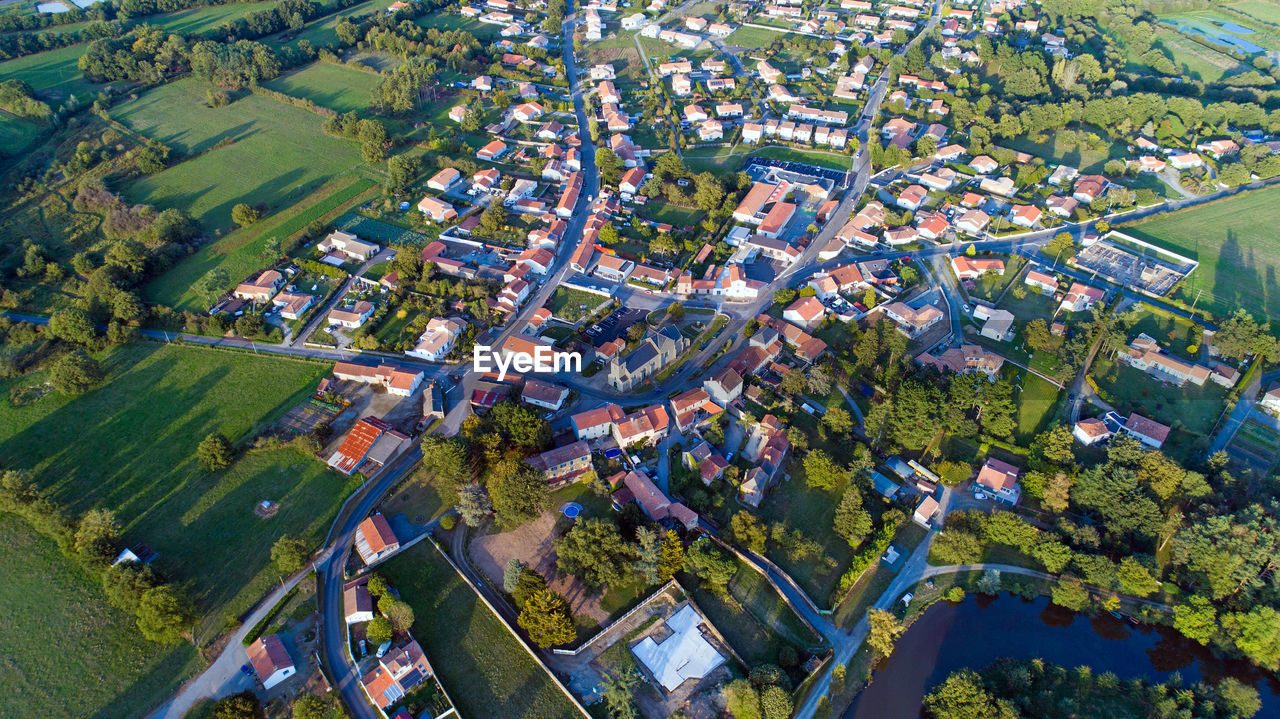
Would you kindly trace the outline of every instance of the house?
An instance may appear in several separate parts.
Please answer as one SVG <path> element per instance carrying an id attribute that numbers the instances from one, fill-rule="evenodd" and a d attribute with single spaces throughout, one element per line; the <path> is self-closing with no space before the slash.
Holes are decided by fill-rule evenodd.
<path id="1" fill-rule="evenodd" d="M 639 641 L 631 650 L 648 675 L 667 693 L 671 693 L 687 682 L 695 683 L 708 676 L 728 660 L 706 637 L 715 635 L 702 627 L 705 621 L 693 604 L 686 603 L 664 622 L 659 633 L 653 633 Z"/>
<path id="2" fill-rule="evenodd" d="M 616 390 L 629 391 L 649 377 L 657 373 L 665 366 L 673 362 L 688 346 L 690 341 L 673 326 L 669 324 L 655 330 L 649 330 L 639 346 L 624 357 L 615 358 L 609 368 L 609 382 Z"/>
<path id="3" fill-rule="evenodd" d="M 375 244 L 359 240 L 356 235 L 341 231 L 334 231 L 316 245 L 320 251 L 326 253 L 338 253 L 353 261 L 363 262 L 371 258 L 378 253 L 380 247 Z"/>
<path id="4" fill-rule="evenodd" d="M 697 525 L 698 515 L 680 502 L 671 502 L 653 482 L 643 470 L 631 470 L 624 478 L 623 482 L 646 515 L 655 522 L 661 522 L 669 518 L 674 522 L 690 529 Z"/>
<path id="5" fill-rule="evenodd" d="M 702 386 L 716 403 L 726 407 L 741 395 L 744 385 L 742 377 L 731 368 L 727 367 L 714 374 L 709 378 L 703 381 Z"/>
<path id="6" fill-rule="evenodd" d="M 379 658 L 373 669 L 361 678 L 361 683 L 370 700 L 381 709 L 386 709 L 396 704 L 421 684 L 433 676 L 433 671 L 421 647 L 414 639 L 410 638 L 407 644 L 392 649 Z"/>
<path id="7" fill-rule="evenodd" d="M 939 503 L 931 496 L 924 496 L 913 513 L 913 521 L 926 529 L 930 528 L 933 520 L 939 510 Z"/>
<path id="8" fill-rule="evenodd" d="M 1271 384 L 1258 402 L 1257 406 L 1263 410 L 1275 414 L 1280 414 L 1280 382 L 1276 382 Z"/>
<path id="9" fill-rule="evenodd" d="M 375 307 L 372 303 L 362 300 L 357 302 L 349 309 L 335 309 L 330 311 L 328 315 L 328 322 L 349 329 L 359 328 L 373 314 Z"/>
<path id="10" fill-rule="evenodd" d="M 1208 367 L 1179 359 L 1164 352 L 1154 338 L 1142 333 L 1135 338 L 1126 349 L 1117 354 L 1118 359 L 1123 363 L 1147 373 L 1158 380 L 1181 386 L 1189 382 L 1197 386 L 1203 386 L 1213 373 Z"/>
<path id="11" fill-rule="evenodd" d="M 390 364 L 384 364 L 374 367 L 344 362 L 336 362 L 333 371 L 334 377 L 340 380 L 361 382 L 367 384 L 377 384 L 383 387 L 389 394 L 397 396 L 411 396 L 422 381 L 424 376 L 421 371 L 405 370 Z"/>
<path id="12" fill-rule="evenodd" d="M 1139 158 L 1138 163 L 1140 172 L 1147 173 L 1158 173 L 1163 171 L 1167 165 L 1166 161 L 1161 160 L 1154 156 L 1148 155 L 1144 155 Z"/>
<path id="13" fill-rule="evenodd" d="M 1073 426 L 1072 435 L 1085 446 L 1092 446 L 1105 441 L 1113 435 L 1102 420 L 1095 418 L 1087 418 L 1079 421 Z"/>
<path id="14" fill-rule="evenodd" d="M 1100 175 L 1083 175 L 1077 179 L 1073 189 L 1072 197 L 1082 203 L 1090 203 L 1104 194 L 1109 184 L 1107 179 Z"/>
<path id="15" fill-rule="evenodd" d="M 718 140 L 723 138 L 723 125 L 720 121 L 712 119 L 707 119 L 700 124 L 698 130 L 699 139 L 703 141 L 709 141 Z"/>
<path id="16" fill-rule="evenodd" d="M 417 204 L 417 209 L 430 220 L 434 222 L 441 223 L 448 222 L 458 217 L 458 214 L 451 204 L 434 197 L 426 196 Z"/>
<path id="17" fill-rule="evenodd" d="M 569 419 L 574 430 L 576 438 L 580 440 L 596 439 L 611 434 L 614 424 L 621 421 L 626 416 L 618 405 L 610 403 L 602 407 L 589 410 L 575 414 Z"/>
<path id="18" fill-rule="evenodd" d="M 285 319 L 298 320 L 314 303 L 316 298 L 311 295 L 286 292 L 281 292 L 272 299 L 272 305 L 280 310 L 281 317 Z"/>
<path id="19" fill-rule="evenodd" d="M 506 144 L 499 140 L 493 140 L 476 152 L 476 157 L 481 160 L 492 161 L 498 160 L 508 149 Z"/>
<path id="20" fill-rule="evenodd" d="M 590 448 L 586 440 L 578 440 L 568 445 L 550 450 L 526 459 L 525 462 L 543 474 L 544 478 L 553 489 L 572 481 L 593 467 Z"/>
<path id="21" fill-rule="evenodd" d="M 999 168 L 999 163 L 992 158 L 986 155 L 979 155 L 971 160 L 967 165 L 980 174 L 990 174 Z"/>
<path id="22" fill-rule="evenodd" d="M 784 310 L 782 318 L 807 330 L 813 330 L 821 324 L 825 316 L 826 308 L 815 296 L 799 298 Z"/>
<path id="23" fill-rule="evenodd" d="M 619 183 L 619 188 L 620 192 L 632 195 L 638 195 L 645 181 L 646 173 L 644 169 L 639 167 L 635 167 L 627 171 L 622 177 Z"/>
<path id="24" fill-rule="evenodd" d="M 1038 208 L 1032 205 L 1017 205 L 1012 210 L 1010 216 L 1010 220 L 1013 224 L 1028 228 L 1033 227 L 1039 220 L 1042 215 L 1042 211 Z"/>
<path id="25" fill-rule="evenodd" d="M 794 203 L 784 202 L 776 202 L 762 220 L 760 224 L 759 235 L 773 239 L 777 239 L 795 214 L 797 207 Z"/>
<path id="26" fill-rule="evenodd" d="M 460 182 L 462 178 L 462 173 L 455 168 L 448 167 L 441 170 L 434 175 L 427 183 L 428 188 L 442 192 L 446 192 Z"/>
<path id="27" fill-rule="evenodd" d="M 456 319 L 444 319 L 437 317 L 430 320 L 413 349 L 407 350 L 404 354 L 429 361 L 438 362 L 444 359 L 454 348 L 456 340 L 463 332 L 466 326 L 463 321 Z"/>
<path id="28" fill-rule="evenodd" d="M 1058 285 L 1056 277 L 1050 274 L 1033 269 L 1030 269 L 1024 279 L 1025 284 L 1039 289 L 1046 292 L 1056 292 Z"/>
<path id="29" fill-rule="evenodd" d="M 918 210 L 927 198 L 928 192 L 925 188 L 914 184 L 909 186 L 900 194 L 896 200 L 897 207 L 913 211 Z"/>
<path id="30" fill-rule="evenodd" d="M 559 410 L 562 406 L 569 393 L 569 388 L 534 378 L 528 378 L 521 393 L 521 400 L 528 404 L 551 410 Z"/>
<path id="31" fill-rule="evenodd" d="M 1060 310 L 1074 312 L 1079 312 L 1088 310 L 1096 303 L 1105 299 L 1105 292 L 1101 289 L 1084 285 L 1074 281 L 1061 301 Z"/>
<path id="32" fill-rule="evenodd" d="M 936 356 L 926 352 L 915 358 L 921 365 L 961 374 L 979 372 L 986 375 L 990 381 L 995 379 L 1005 360 L 1001 355 L 974 344 L 963 344 L 959 347 L 953 347 Z M 1002 335 L 996 339 L 1003 339 Z M 1005 334 L 1008 330 L 1006 324 Z"/>
<path id="33" fill-rule="evenodd" d="M 724 411 L 724 407 L 714 402 L 707 391 L 699 387 L 685 391 L 670 399 L 671 413 L 678 431 L 684 433 L 688 431 L 701 422 Z"/>
<path id="34" fill-rule="evenodd" d="M 670 422 L 668 413 L 662 404 L 654 404 L 623 416 L 612 424 L 612 434 L 615 441 L 620 447 L 628 447 L 639 444 L 651 443 L 655 444 L 667 436 Z"/>
<path id="35" fill-rule="evenodd" d="M 528 102 L 515 107 L 512 113 L 516 120 L 523 124 L 527 124 L 536 120 L 544 114 L 544 109 L 538 102 Z"/>
<path id="36" fill-rule="evenodd" d="M 981 235 L 983 231 L 990 221 L 990 216 L 978 209 L 972 209 L 967 211 L 954 223 L 957 229 L 972 235 Z"/>
<path id="37" fill-rule="evenodd" d="M 1020 486 L 1018 481 L 1019 469 L 999 459 L 988 458 L 975 479 L 978 485 L 990 491 L 997 500 L 1016 505 L 1020 498 Z"/>
<path id="38" fill-rule="evenodd" d="M 370 565 L 395 553 L 400 547 L 399 541 L 385 516 L 381 512 L 368 517 L 358 525 L 355 537 L 355 546 L 357 551 L 366 565 Z"/>
<path id="39" fill-rule="evenodd" d="M 1059 195 L 1054 195 L 1046 198 L 1045 202 L 1046 208 L 1053 214 L 1065 218 L 1070 218 L 1073 214 L 1080 203 L 1076 199 Z"/>
<path id="40" fill-rule="evenodd" d="M 925 331 L 942 320 L 944 316 L 943 312 L 933 305 L 926 305 L 917 310 L 902 302 L 897 301 L 882 306 L 885 316 L 895 323 L 900 331 L 904 332 L 909 337 L 914 337 Z"/>
<path id="41" fill-rule="evenodd" d="M 284 277 L 280 272 L 273 270 L 266 270 L 251 281 L 239 284 L 233 292 L 233 298 L 259 302 L 264 302 L 270 299 L 284 283 Z"/>
<path id="42" fill-rule="evenodd" d="M 1159 450 L 1168 437 L 1171 428 L 1160 423 L 1132 412 L 1124 425 L 1124 430 L 1137 439 L 1144 445 Z"/>
<path id="43" fill-rule="evenodd" d="M 1216 160 L 1226 156 L 1234 154 L 1238 152 L 1240 148 L 1237 143 L 1229 139 L 1221 139 L 1205 143 L 1201 143 L 1196 146 L 1197 151 L 1208 154 Z"/>
<path id="44" fill-rule="evenodd" d="M 1014 181 L 1011 177 L 1002 177 L 995 178 L 983 178 L 979 184 L 979 189 L 985 192 L 1003 197 L 1009 197 L 1013 195 L 1016 189 Z"/>
<path id="45" fill-rule="evenodd" d="M 961 255 L 951 257 L 951 265 L 957 277 L 961 280 L 973 280 L 989 272 L 998 275 L 1003 275 L 1005 270 L 1005 264 L 1002 260 L 991 258 L 972 258 Z"/>
<path id="46" fill-rule="evenodd" d="M 279 636 L 276 633 L 259 638 L 247 647 L 247 655 L 255 673 L 265 689 L 269 690 L 297 672 L 296 668 Z"/>
<path id="47" fill-rule="evenodd" d="M 1179 153 L 1170 156 L 1168 161 L 1171 166 L 1178 170 L 1183 170 L 1201 167 L 1203 162 L 1200 156 L 1194 153 Z"/>
<path id="48" fill-rule="evenodd" d="M 350 625 L 372 620 L 375 615 L 373 598 L 367 587 L 368 581 L 368 575 L 347 583 L 343 589 L 345 621 Z"/>

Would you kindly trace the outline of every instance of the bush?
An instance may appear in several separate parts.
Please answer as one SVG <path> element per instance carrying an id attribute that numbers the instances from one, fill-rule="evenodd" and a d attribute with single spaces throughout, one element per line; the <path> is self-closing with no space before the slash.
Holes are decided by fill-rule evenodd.
<path id="1" fill-rule="evenodd" d="M 455 528 L 457 520 L 456 515 L 450 514 L 446 514 L 440 518 L 439 525 L 443 530 L 448 531 Z"/>

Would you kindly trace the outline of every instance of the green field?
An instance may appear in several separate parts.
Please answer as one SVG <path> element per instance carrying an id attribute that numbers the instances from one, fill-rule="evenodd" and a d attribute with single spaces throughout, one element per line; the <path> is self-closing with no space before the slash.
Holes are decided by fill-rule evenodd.
<path id="1" fill-rule="evenodd" d="M 771 159 L 805 163 L 824 168 L 844 171 L 851 167 L 851 158 L 845 155 L 806 151 L 785 147 L 774 146 L 761 148 L 750 155 Z"/>
<path id="2" fill-rule="evenodd" d="M 854 553 L 846 540 L 835 533 L 833 525 L 835 511 L 843 494 L 844 486 L 832 491 L 810 487 L 805 479 L 802 465 L 796 461 L 790 466 L 791 478 L 780 483 L 762 503 L 759 517 L 766 525 L 779 521 L 790 531 L 797 528 L 808 538 L 823 544 L 822 556 L 799 562 L 793 561 L 781 551 L 769 557 L 790 574 L 814 602 L 821 606 L 829 606 L 832 592 L 837 585 L 842 572 Z M 824 563 L 827 557 L 835 562 L 834 569 Z"/>
<path id="3" fill-rule="evenodd" d="M 6 114 L 0 116 L 0 157 L 17 155 L 33 145 L 46 130 L 46 126 L 34 121 Z"/>
<path id="4" fill-rule="evenodd" d="M 359 152 L 353 143 L 323 133 L 318 115 L 256 95 L 248 95 L 223 108 L 210 108 L 205 104 L 207 85 L 194 79 L 183 79 L 157 88 L 112 109 L 113 116 L 141 134 L 163 141 L 184 155 L 201 154 L 156 174 L 143 177 L 125 188 L 125 193 L 132 201 L 152 204 L 160 208 L 178 207 L 186 211 L 208 231 L 225 231 L 231 227 L 230 208 L 242 201 L 266 206 L 269 213 L 301 200 L 329 179 L 359 164 Z"/>
<path id="5" fill-rule="evenodd" d="M 289 46 L 296 47 L 303 38 L 317 48 L 337 44 L 336 26 L 341 19 L 370 14 L 387 8 L 395 0 L 374 0 L 370 2 L 362 2 L 336 13 L 314 20 L 306 25 L 300 32 L 290 38 Z"/>
<path id="6" fill-rule="evenodd" d="M 252 13 L 273 8 L 275 2 L 240 2 L 196 8 L 142 18 L 140 22 L 162 28 L 167 31 L 187 35 L 200 34 Z"/>
<path id="7" fill-rule="evenodd" d="M 377 77 L 365 72 L 326 62 L 316 62 L 301 69 L 267 82 L 266 87 L 292 96 L 309 99 L 318 105 L 340 112 L 348 112 L 365 109 L 369 106 L 372 86 L 377 82 Z"/>
<path id="8" fill-rule="evenodd" d="M 1242 0 L 1228 4 L 1225 6 L 1260 20 L 1273 23 L 1280 23 L 1280 4 L 1266 0 Z"/>
<path id="9" fill-rule="evenodd" d="M 777 32 L 755 27 L 740 27 L 735 30 L 725 39 L 724 44 L 749 49 L 756 49 L 770 46 L 779 39 L 786 36 L 786 32 Z"/>
<path id="10" fill-rule="evenodd" d="M 0 403 L 0 464 L 31 470 L 37 485 L 74 514 L 96 506 L 114 509 L 130 543 L 149 543 L 159 554 L 158 567 L 181 582 L 215 627 L 247 609 L 276 578 L 268 566 L 268 549 L 278 536 L 292 532 L 318 543 L 345 492 L 346 480 L 303 452 L 292 448 L 250 452 L 222 473 L 210 474 L 196 465 L 195 446 L 210 432 L 219 431 L 235 441 L 270 421 L 307 395 L 326 371 L 326 365 L 198 348 L 147 343 L 115 347 L 101 356 L 108 383 L 76 399 L 54 393 L 22 408 Z M 272 519 L 259 520 L 252 511 L 260 500 L 277 501 L 281 506 Z M 42 381 L 37 374 L 2 383 L 0 392 Z"/>
<path id="11" fill-rule="evenodd" d="M 234 283 L 263 267 L 265 262 L 262 256 L 267 240 L 273 237 L 283 240 L 304 229 L 307 225 L 351 201 L 375 185 L 372 180 L 348 176 L 323 187 L 301 204 L 249 227 L 235 232 L 202 248 L 150 283 L 146 289 L 146 295 L 151 301 L 180 309 L 202 309 L 202 298 L 191 288 L 199 279 L 217 266 L 227 270 L 230 283 Z"/>
<path id="12" fill-rule="evenodd" d="M 8 620 L 0 624 L 0 680 L 7 689 L 0 701 L 0 715 L 12 717 L 26 716 L 141 717 L 156 699 L 197 668 L 196 654 L 189 644 L 167 649 L 144 640 L 137 631 L 133 617 L 106 604 L 97 579 L 59 552 L 56 545 L 13 516 L 0 514 L 0 568 L 7 579 L 0 587 L 0 611 Z"/>
<path id="13" fill-rule="evenodd" d="M 1159 382 L 1142 371 L 1099 357 L 1090 369 L 1090 375 L 1102 392 L 1103 399 L 1112 404 L 1124 415 L 1135 412 L 1169 426 L 1173 429 L 1163 449 L 1168 454 L 1179 460 L 1186 459 L 1197 443 L 1204 440 L 1223 412 L 1226 390 L 1209 380 L 1201 388 L 1191 384 L 1181 387 Z"/>
<path id="14" fill-rule="evenodd" d="M 1057 403 L 1059 395 L 1059 388 L 1038 376 L 1024 370 L 1021 382 L 1022 389 L 1018 392 L 1018 409 L 1017 414 L 1018 426 L 1016 432 L 1018 438 L 1028 440 L 1046 429 L 1053 410 Z"/>
<path id="15" fill-rule="evenodd" d="M 0 78 L 16 78 L 26 81 L 44 100 L 56 105 L 73 93 L 82 104 L 91 102 L 101 85 L 89 82 L 78 69 L 78 61 L 85 49 L 83 45 L 75 45 L 10 60 L 0 63 Z"/>
<path id="16" fill-rule="evenodd" d="M 570 322 L 575 322 L 589 315 L 597 307 L 603 303 L 609 301 L 608 297 L 563 287 L 558 287 L 548 301 L 547 306 L 557 318 Z"/>
<path id="17" fill-rule="evenodd" d="M 1203 206 L 1161 216 L 1122 230 L 1127 234 L 1198 260 L 1200 265 L 1180 286 L 1175 296 L 1189 304 L 1198 299 L 1195 306 L 1221 317 L 1228 315 L 1238 308 L 1244 308 L 1260 319 L 1280 315 L 1280 288 L 1275 272 L 1280 265 L 1280 245 L 1275 240 L 1274 210 L 1280 200 L 1280 187 L 1270 187 L 1241 194 Z"/>
<path id="18" fill-rule="evenodd" d="M 429 541 L 423 541 L 385 564 L 379 571 L 414 609 L 417 620 L 410 631 L 423 647 L 446 691 L 456 703 L 460 715 L 470 717 L 520 717 L 524 719 L 568 719 L 581 716 L 574 706 L 559 690 L 541 667 L 533 661 L 498 619 L 459 576 Z"/>
<path id="19" fill-rule="evenodd" d="M 1067 141 L 1061 133 L 1054 134 L 1039 142 L 1033 141 L 1030 137 L 1024 136 L 1002 139 L 1001 146 L 1017 151 L 1025 152 L 1044 159 L 1049 165 L 1064 164 L 1077 168 L 1081 173 L 1099 173 L 1108 160 L 1114 158 L 1124 158 L 1126 150 L 1122 145 L 1111 143 L 1103 138 L 1100 142 L 1106 146 L 1100 149 Z M 1085 127 L 1083 131 L 1103 136 L 1091 127 Z"/>

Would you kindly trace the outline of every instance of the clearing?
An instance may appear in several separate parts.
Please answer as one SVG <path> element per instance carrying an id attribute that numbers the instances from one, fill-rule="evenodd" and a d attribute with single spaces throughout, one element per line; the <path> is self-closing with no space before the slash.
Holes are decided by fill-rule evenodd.
<path id="1" fill-rule="evenodd" d="M 325 62 L 315 62 L 303 68 L 265 83 L 266 87 L 292 96 L 308 99 L 323 107 L 342 113 L 365 109 L 369 106 L 372 86 L 377 83 L 377 76 L 341 65 Z"/>
<path id="2" fill-rule="evenodd" d="M 386 563 L 379 571 L 414 609 L 416 620 L 411 632 L 423 647 L 447 692 L 454 700 L 462 716 L 483 717 L 521 717 L 525 719 L 569 719 L 579 717 L 579 713 L 544 671 L 464 581 L 430 541 L 423 541 Z"/>
<path id="3" fill-rule="evenodd" d="M 113 116 L 139 133 L 164 142 L 187 159 L 156 174 L 142 177 L 123 189 L 128 198 L 164 209 L 175 206 L 186 211 L 209 232 L 231 229 L 230 209 L 239 202 L 252 202 L 274 212 L 301 199 L 334 176 L 359 165 L 359 152 L 353 143 L 323 133 L 320 116 L 251 93 L 220 109 L 206 105 L 207 84 L 192 77 L 166 84 L 113 108 Z"/>
<path id="4" fill-rule="evenodd" d="M 1280 246 L 1275 241 L 1273 210 L 1280 198 L 1280 187 L 1270 187 L 1239 194 L 1205 205 L 1157 217 L 1124 229 L 1126 234 L 1198 260 L 1201 265 L 1179 285 L 1174 297 L 1220 317 L 1228 316 L 1237 308 L 1244 308 L 1260 319 L 1280 315 L 1280 288 L 1274 269 L 1280 265 Z"/>

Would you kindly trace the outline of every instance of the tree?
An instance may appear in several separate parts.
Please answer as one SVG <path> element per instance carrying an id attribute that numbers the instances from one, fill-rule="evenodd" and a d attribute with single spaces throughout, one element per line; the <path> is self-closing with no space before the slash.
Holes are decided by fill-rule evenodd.
<path id="1" fill-rule="evenodd" d="M 231 464 L 233 457 L 233 448 L 229 440 L 222 433 L 215 432 L 207 435 L 200 443 L 197 449 L 197 457 L 201 465 L 208 471 L 218 471 L 226 468 Z"/>
<path id="2" fill-rule="evenodd" d="M 94 344 L 97 338 L 97 331 L 96 326 L 89 314 L 78 307 L 56 311 L 51 315 L 47 328 L 49 334 L 56 338 L 72 343 L 88 346 Z"/>
<path id="3" fill-rule="evenodd" d="M 97 361 L 80 349 L 60 355 L 49 366 L 49 380 L 55 389 L 64 394 L 72 395 L 81 394 L 87 391 L 103 379 L 103 374 Z"/>
<path id="4" fill-rule="evenodd" d="M 1237 309 L 1233 315 L 1222 323 L 1214 337 L 1214 347 L 1224 358 L 1240 360 L 1256 355 L 1272 363 L 1280 360 L 1280 341 L 1270 335 L 1270 322 L 1259 324 L 1245 309 Z"/>
<path id="5" fill-rule="evenodd" d="M 1028 323 L 1024 330 L 1024 338 L 1027 346 L 1036 351 L 1044 352 L 1051 349 L 1051 337 L 1048 326 L 1045 320 L 1041 318 L 1037 318 Z"/>
<path id="6" fill-rule="evenodd" d="M 405 190 L 411 185 L 418 171 L 418 163 L 416 158 L 405 155 L 394 155 L 387 160 L 388 172 L 387 186 L 393 193 Z M 416 253 L 401 253 L 416 256 Z"/>
<path id="7" fill-rule="evenodd" d="M 821 367 L 812 367 L 807 374 L 805 387 L 807 391 L 815 395 L 824 396 L 830 393 L 831 389 L 831 378 L 827 371 Z"/>
<path id="8" fill-rule="evenodd" d="M 804 393 L 807 386 L 807 379 L 803 371 L 797 368 L 789 370 L 783 377 L 779 387 L 783 394 L 787 396 L 794 397 L 798 396 Z"/>
<path id="9" fill-rule="evenodd" d="M 762 719 L 759 692 L 747 679 L 736 679 L 729 683 L 724 690 L 726 701 L 726 708 L 735 719 Z"/>
<path id="10" fill-rule="evenodd" d="M 408 603 L 395 597 L 395 596 L 387 592 L 378 601 L 378 611 L 388 619 L 394 632 L 400 633 L 409 631 L 415 620 L 414 611 Z"/>
<path id="11" fill-rule="evenodd" d="M 1221 618 L 1223 631 L 1241 652 L 1256 663 L 1273 671 L 1280 667 L 1280 613 L 1270 607 L 1255 607 L 1248 612 L 1239 612 L 1227 614 Z"/>
<path id="12" fill-rule="evenodd" d="M 640 681 L 635 671 L 623 671 L 616 675 L 605 674 L 601 686 L 601 695 L 610 714 L 611 719 L 635 719 L 639 714 L 633 699 L 633 689 Z"/>
<path id="13" fill-rule="evenodd" d="M 634 571 L 650 585 L 658 582 L 661 577 L 662 553 L 662 540 L 656 530 L 649 527 L 641 527 L 637 529 L 635 550 L 636 556 L 633 567 Z"/>
<path id="14" fill-rule="evenodd" d="M 623 163 L 616 153 L 610 148 L 602 146 L 597 148 L 595 155 L 596 166 L 600 174 L 601 182 L 608 185 L 616 186 L 621 178 L 624 167 Z"/>
<path id="15" fill-rule="evenodd" d="M 265 715 L 262 705 L 254 693 L 250 689 L 219 700 L 214 706 L 212 712 L 212 719 L 262 719 Z"/>
<path id="16" fill-rule="evenodd" d="M 1051 602 L 1070 610 L 1079 611 L 1085 608 L 1089 601 L 1089 592 L 1078 578 L 1070 576 L 1063 576 L 1051 589 Z"/>
<path id="17" fill-rule="evenodd" d="M 770 685 L 762 689 L 760 693 L 760 703 L 764 719 L 790 719 L 793 709 L 793 703 L 789 693 L 781 687 L 776 685 Z"/>
<path id="18" fill-rule="evenodd" d="M 494 200 L 489 203 L 481 213 L 479 227 L 490 237 L 494 237 L 504 229 L 507 225 L 509 220 L 507 212 L 500 201 Z"/>
<path id="19" fill-rule="evenodd" d="M 578 577 L 587 587 L 598 590 L 621 580 L 623 576 L 623 570 L 636 556 L 636 549 L 624 540 L 613 522 L 597 518 L 588 518 L 578 522 L 555 544 L 558 571 Z"/>
<path id="20" fill-rule="evenodd" d="M 504 568 L 503 581 L 503 590 L 509 594 L 514 593 L 521 577 L 527 566 L 520 560 L 515 558 L 511 558 Z"/>
<path id="21" fill-rule="evenodd" d="M 291 575 L 306 565 L 310 554 L 307 543 L 299 537 L 292 535 L 282 535 L 273 545 L 271 551 L 271 558 L 278 571 L 285 575 Z"/>
<path id="22" fill-rule="evenodd" d="M 943 683 L 931 691 L 924 699 L 924 708 L 928 716 L 934 719 L 1000 719 L 1007 715 L 1017 716 L 1012 712 L 1002 712 L 1000 705 L 1005 703 L 1003 699 L 998 703 L 995 697 L 984 687 L 981 677 L 971 669 L 962 669 L 949 675 Z"/>
<path id="23" fill-rule="evenodd" d="M 493 509 L 488 493 L 479 483 L 470 482 L 463 485 L 457 493 L 458 497 L 458 511 L 464 522 L 471 527 L 478 527 L 488 515 L 492 513 Z"/>
<path id="24" fill-rule="evenodd" d="M 332 699 L 324 698 L 309 694 L 303 694 L 294 700 L 292 707 L 292 719 L 342 719 L 346 716 L 345 712 L 336 705 Z"/>
<path id="25" fill-rule="evenodd" d="M 430 470 L 421 475 L 424 482 L 429 481 L 439 494 L 446 505 L 457 504 L 459 488 L 472 479 L 471 467 L 467 455 L 467 449 L 461 439 L 457 437 L 446 439 L 436 435 L 425 435 L 420 443 L 422 455 L 422 464 Z M 404 256 L 417 258 L 416 253 L 402 252 L 397 257 L 397 262 Z"/>
<path id="26" fill-rule="evenodd" d="M 193 289 L 204 301 L 207 306 L 213 306 L 218 297 L 222 295 L 230 281 L 226 269 L 218 266 L 204 275 L 194 284 Z"/>
<path id="27" fill-rule="evenodd" d="M 727 537 L 730 541 L 756 554 L 763 554 L 768 536 L 768 532 L 762 522 L 753 514 L 746 510 L 740 510 L 732 516 Z"/>
<path id="28" fill-rule="evenodd" d="M 853 426 L 852 419 L 848 411 L 839 406 L 829 407 L 823 416 L 822 421 L 825 426 L 834 434 L 843 436 L 849 432 Z"/>
<path id="29" fill-rule="evenodd" d="M 110 561 L 115 555 L 121 533 L 121 529 L 113 512 L 106 509 L 95 508 L 90 510 L 82 517 L 74 538 L 74 546 L 77 552 L 87 558 L 101 562 Z"/>
<path id="30" fill-rule="evenodd" d="M 1152 575 L 1149 569 L 1131 555 L 1122 559 L 1117 569 L 1117 580 L 1122 591 L 1135 596 L 1144 597 L 1151 595 L 1159 589 L 1159 583 Z"/>
<path id="31" fill-rule="evenodd" d="M 1236 719 L 1247 719 L 1256 715 L 1261 710 L 1261 702 L 1258 691 L 1254 686 L 1248 685 L 1232 677 L 1226 677 L 1219 681 L 1215 688 L 1219 698 L 1219 704 L 1227 709 L 1227 716 Z"/>
<path id="32" fill-rule="evenodd" d="M 539 472 L 518 458 L 508 458 L 490 467 L 487 485 L 494 509 L 500 522 L 509 528 L 537 518 L 545 507 L 549 491 L 545 480 Z"/>
<path id="33" fill-rule="evenodd" d="M 376 616 L 366 624 L 366 639 L 375 646 L 379 646 L 392 640 L 394 633 L 391 622 L 388 618 L 381 616 Z"/>
<path id="34" fill-rule="evenodd" d="M 194 609 L 167 584 L 149 589 L 141 595 L 137 610 L 137 624 L 144 637 L 151 641 L 163 644 L 174 644 L 182 639 L 194 620 Z"/>
<path id="35" fill-rule="evenodd" d="M 246 227 L 255 223 L 261 219 L 261 212 L 254 207 L 244 203 L 238 203 L 232 209 L 231 215 L 233 222 L 242 227 Z"/>
<path id="36" fill-rule="evenodd" d="M 648 247 L 651 253 L 663 256 L 674 254 L 679 251 L 679 247 L 673 238 L 668 234 L 657 234 L 650 241 Z"/>
<path id="37" fill-rule="evenodd" d="M 736 562 L 720 550 L 708 539 L 704 537 L 693 543 L 685 554 L 684 561 L 684 570 L 699 578 L 712 593 L 718 596 L 723 596 L 726 590 L 727 584 L 737 572 Z"/>
<path id="38" fill-rule="evenodd" d="M 878 609 L 868 610 L 867 616 L 869 627 L 869 632 L 866 641 L 876 655 L 885 658 L 889 657 L 892 653 L 897 640 L 905 631 L 905 627 L 893 614 L 887 611 Z"/>
<path id="39" fill-rule="evenodd" d="M 1179 604 L 1174 607 L 1173 625 L 1175 629 L 1185 636 L 1206 646 L 1218 631 L 1217 611 L 1209 599 L 1198 595 L 1191 595 L 1186 604 Z"/>
<path id="40" fill-rule="evenodd" d="M 834 528 L 837 534 L 846 540 L 850 546 L 856 548 L 862 544 L 871 530 L 873 522 L 870 515 L 863 507 L 863 500 L 860 490 L 855 486 L 847 487 L 834 515 Z"/>
<path id="41" fill-rule="evenodd" d="M 674 302 L 667 307 L 667 315 L 674 321 L 680 321 L 685 315 L 685 307 L 679 302 Z"/>
<path id="42" fill-rule="evenodd" d="M 660 577 L 665 580 L 669 579 L 683 567 L 685 553 L 683 543 L 675 530 L 668 529 L 662 541 L 662 558 L 660 566 Z"/>
<path id="43" fill-rule="evenodd" d="M 931 562 L 941 565 L 968 564 L 981 560 L 982 548 L 976 536 L 969 532 L 959 529 L 948 528 L 944 531 L 937 533 L 930 548 L 929 557 Z"/>
<path id="44" fill-rule="evenodd" d="M 531 641 L 541 647 L 548 647 L 570 643 L 576 638 L 572 615 L 564 597 L 550 589 L 543 589 L 530 597 L 517 617 L 517 624 L 526 631 Z"/>
<path id="45" fill-rule="evenodd" d="M 803 460 L 807 482 L 810 486 L 831 491 L 841 486 L 848 480 L 848 470 L 835 462 L 825 451 L 819 449 L 807 453 Z"/>

